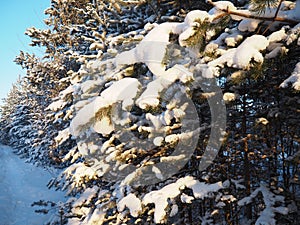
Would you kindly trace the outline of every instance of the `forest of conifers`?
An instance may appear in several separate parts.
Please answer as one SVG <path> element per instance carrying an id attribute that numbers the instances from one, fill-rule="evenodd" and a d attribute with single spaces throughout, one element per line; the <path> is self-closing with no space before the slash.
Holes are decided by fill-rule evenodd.
<path id="1" fill-rule="evenodd" d="M 32 199 L 40 202 L 44 213 L 54 207 L 58 216 L 49 221 L 48 225 L 63 224 L 75 225 L 110 224 L 182 224 L 195 225 L 202 224 L 251 225 L 298 225 L 300 215 L 300 1 L 264 0 L 239 1 L 165 0 L 51 0 L 44 22 L 48 29 L 28 28 L 25 33 L 31 38 L 31 45 L 40 47 L 43 52 L 40 56 L 21 51 L 14 61 L 27 72 L 14 84 L 1 107 L 0 136 L 1 143 L 12 146 L 16 154 L 37 166 L 55 168 L 62 172 L 49 182 L 49 187 L 65 192 L 68 199 L 64 202 L 50 204 L 46 199 Z"/>

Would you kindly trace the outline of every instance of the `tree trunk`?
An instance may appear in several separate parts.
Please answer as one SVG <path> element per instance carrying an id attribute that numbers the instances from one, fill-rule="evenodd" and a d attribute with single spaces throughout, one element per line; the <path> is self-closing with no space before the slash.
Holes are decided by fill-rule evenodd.
<path id="1" fill-rule="evenodd" d="M 243 96 L 243 109 L 242 128 L 243 145 L 244 155 L 244 175 L 246 191 L 247 196 L 249 196 L 251 193 L 251 182 L 250 167 L 250 163 L 248 157 L 249 148 L 248 147 L 247 127 L 247 99 L 246 101 L 247 97 L 245 96 Z M 252 207 L 251 203 L 246 206 L 246 216 L 249 220 L 252 219 Z"/>

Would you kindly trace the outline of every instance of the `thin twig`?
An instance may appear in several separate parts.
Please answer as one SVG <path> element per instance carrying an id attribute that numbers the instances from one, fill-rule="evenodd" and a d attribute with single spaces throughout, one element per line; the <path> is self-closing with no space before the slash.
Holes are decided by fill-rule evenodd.
<path id="1" fill-rule="evenodd" d="M 146 2 L 150 7 L 154 13 L 155 13 L 158 18 L 159 16 L 159 14 L 158 14 L 156 9 L 155 8 L 149 0 L 146 0 Z"/>
<path id="2" fill-rule="evenodd" d="M 280 2 L 276 10 L 274 17 L 273 16 L 274 19 L 268 26 L 264 31 L 262 34 L 263 35 L 268 31 L 274 22 L 274 21 L 277 17 L 281 6 L 283 1 L 284 0 L 280 0 Z"/>

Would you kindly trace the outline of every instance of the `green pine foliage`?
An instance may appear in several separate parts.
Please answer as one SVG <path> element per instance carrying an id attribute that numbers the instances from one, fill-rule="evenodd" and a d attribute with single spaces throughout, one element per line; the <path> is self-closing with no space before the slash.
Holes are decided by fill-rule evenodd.
<path id="1" fill-rule="evenodd" d="M 205 50 L 206 45 L 208 44 L 212 37 L 211 33 L 214 36 L 218 36 L 218 34 L 224 30 L 229 24 L 230 20 L 230 16 L 225 16 L 212 23 L 207 19 L 203 21 L 199 19 L 194 20 L 195 25 L 193 28 L 194 34 L 188 38 L 189 39 L 184 40 L 188 46 L 192 48 L 201 53 Z"/>
<path id="2" fill-rule="evenodd" d="M 281 2 L 280 0 L 252 0 L 250 1 L 253 6 L 254 7 L 250 9 L 253 10 L 253 11 L 259 13 L 257 14 L 261 14 L 265 12 L 265 11 L 270 9 L 271 8 L 277 7 Z"/>

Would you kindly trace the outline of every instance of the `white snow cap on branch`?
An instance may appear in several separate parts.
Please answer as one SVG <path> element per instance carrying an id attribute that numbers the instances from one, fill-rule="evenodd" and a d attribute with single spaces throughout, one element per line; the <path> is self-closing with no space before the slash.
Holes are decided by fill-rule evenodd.
<path id="1" fill-rule="evenodd" d="M 46 110 L 57 111 L 63 108 L 67 103 L 66 101 L 60 99 L 60 100 L 55 101 L 50 104 L 46 109 Z"/>
<path id="2" fill-rule="evenodd" d="M 125 208 L 126 206 L 129 209 L 130 213 L 133 217 L 138 217 L 139 214 L 142 210 L 142 205 L 140 199 L 135 196 L 134 194 L 130 193 L 130 194 L 123 198 L 118 202 L 117 207 L 119 212 L 122 212 Z"/>
<path id="3" fill-rule="evenodd" d="M 115 82 L 108 88 L 103 91 L 100 96 L 95 98 L 88 104 L 79 110 L 77 114 L 71 122 L 70 131 L 73 136 L 79 136 L 81 133 L 84 126 L 90 124 L 96 132 L 104 134 L 109 134 L 114 129 L 113 124 L 110 123 L 110 115 L 105 115 L 101 118 L 96 118 L 96 114 L 100 111 L 113 105 L 114 103 L 121 102 L 124 110 L 134 104 L 133 99 L 137 94 L 140 84 L 137 79 L 133 78 L 125 78 Z"/>
<path id="4" fill-rule="evenodd" d="M 287 86 L 290 84 L 292 84 L 292 87 L 296 90 L 300 91 L 300 63 L 299 61 L 296 65 L 294 70 L 291 76 L 288 78 L 282 83 L 281 83 L 280 87 L 283 88 L 289 87 Z"/>
<path id="5" fill-rule="evenodd" d="M 269 42 L 266 37 L 265 37 L 261 35 L 254 35 L 250 37 L 248 37 L 241 45 L 236 48 L 231 49 L 229 50 L 223 55 L 219 58 L 213 61 L 208 63 L 209 66 L 224 66 L 225 62 L 228 66 L 236 67 L 235 68 L 245 69 L 249 68 L 250 61 L 253 59 L 254 61 L 262 63 L 263 61 L 263 55 L 259 52 L 266 49 L 266 48 L 269 44 Z"/>
<path id="6" fill-rule="evenodd" d="M 181 178 L 174 183 L 169 184 L 159 190 L 153 191 L 145 195 L 142 201 L 144 205 L 151 204 L 149 203 L 154 203 L 155 205 L 154 219 L 155 223 L 159 223 L 163 222 L 166 215 L 166 211 L 165 210 L 169 204 L 167 199 L 173 199 L 179 195 L 184 188 L 188 188 L 192 189 L 194 197 L 185 195 L 187 194 L 182 193 L 181 202 L 191 202 L 194 198 L 202 199 L 206 197 L 210 193 L 216 192 L 224 188 L 221 181 L 213 184 L 208 184 L 201 182 L 190 176 L 185 176 L 187 177 Z"/>
<path id="7" fill-rule="evenodd" d="M 129 51 L 126 51 L 116 56 L 116 65 L 128 64 L 132 64 L 140 62 L 144 62 L 148 67 L 151 71 L 151 72 L 157 76 L 160 76 L 165 73 L 166 68 L 162 63 L 165 54 L 166 48 L 169 43 L 169 37 L 170 33 L 180 33 L 183 27 L 181 23 L 164 23 L 157 26 L 147 34 L 143 40 L 133 49 Z"/>
<path id="8" fill-rule="evenodd" d="M 265 50 L 269 44 L 268 40 L 265 36 L 259 35 L 254 35 L 249 37 L 241 44 L 237 48 L 233 48 L 228 50 L 220 57 L 210 62 L 205 66 L 199 67 L 202 72 L 204 77 L 211 78 L 214 76 L 218 76 L 219 72 L 218 67 L 223 68 L 225 64 L 230 67 L 242 69 L 249 69 L 251 60 L 254 60 L 255 62 L 262 63 L 264 59 L 263 54 L 259 51 Z"/>
<path id="9" fill-rule="evenodd" d="M 225 13 L 221 10 L 228 10 L 233 11 L 237 10 L 237 9 L 232 2 L 228 1 L 216 1 L 218 2 L 213 2 L 213 3 L 214 6 L 209 12 L 210 15 L 214 15 L 214 17 L 216 17 Z M 241 20 L 242 18 L 238 16 L 231 15 L 234 20 Z M 208 2 L 212 2 L 212 1 L 209 0 Z"/>
<path id="10" fill-rule="evenodd" d="M 241 206 L 246 205 L 252 202 L 254 198 L 258 195 L 259 192 L 262 193 L 265 206 L 265 208 L 261 213 L 259 217 L 256 221 L 255 225 L 275 225 L 276 223 L 275 217 L 275 213 L 279 213 L 285 215 L 288 213 L 288 208 L 281 206 L 274 206 L 278 203 L 284 203 L 284 197 L 282 196 L 273 194 L 265 184 L 261 183 L 260 187 L 253 191 L 250 196 L 244 198 L 238 201 L 238 205 Z"/>
<path id="11" fill-rule="evenodd" d="M 205 21 L 204 20 L 212 21 L 213 16 L 205 11 L 195 10 L 188 13 L 183 23 L 167 22 L 154 27 L 136 47 L 130 51 L 126 51 L 116 56 L 116 65 L 128 64 L 132 64 L 142 62 L 146 64 L 151 72 L 157 77 L 176 72 L 173 68 L 167 70 L 165 65 L 162 63 L 166 52 L 167 46 L 170 43 L 169 40 L 170 33 L 179 34 L 179 42 L 181 46 L 185 46 L 184 41 L 192 35 L 194 34 L 193 28 L 197 25 L 195 20 Z"/>
<path id="12" fill-rule="evenodd" d="M 237 97 L 238 96 L 234 93 L 232 93 L 226 92 L 225 94 L 224 92 L 223 99 L 226 103 L 227 102 L 235 101 Z"/>

